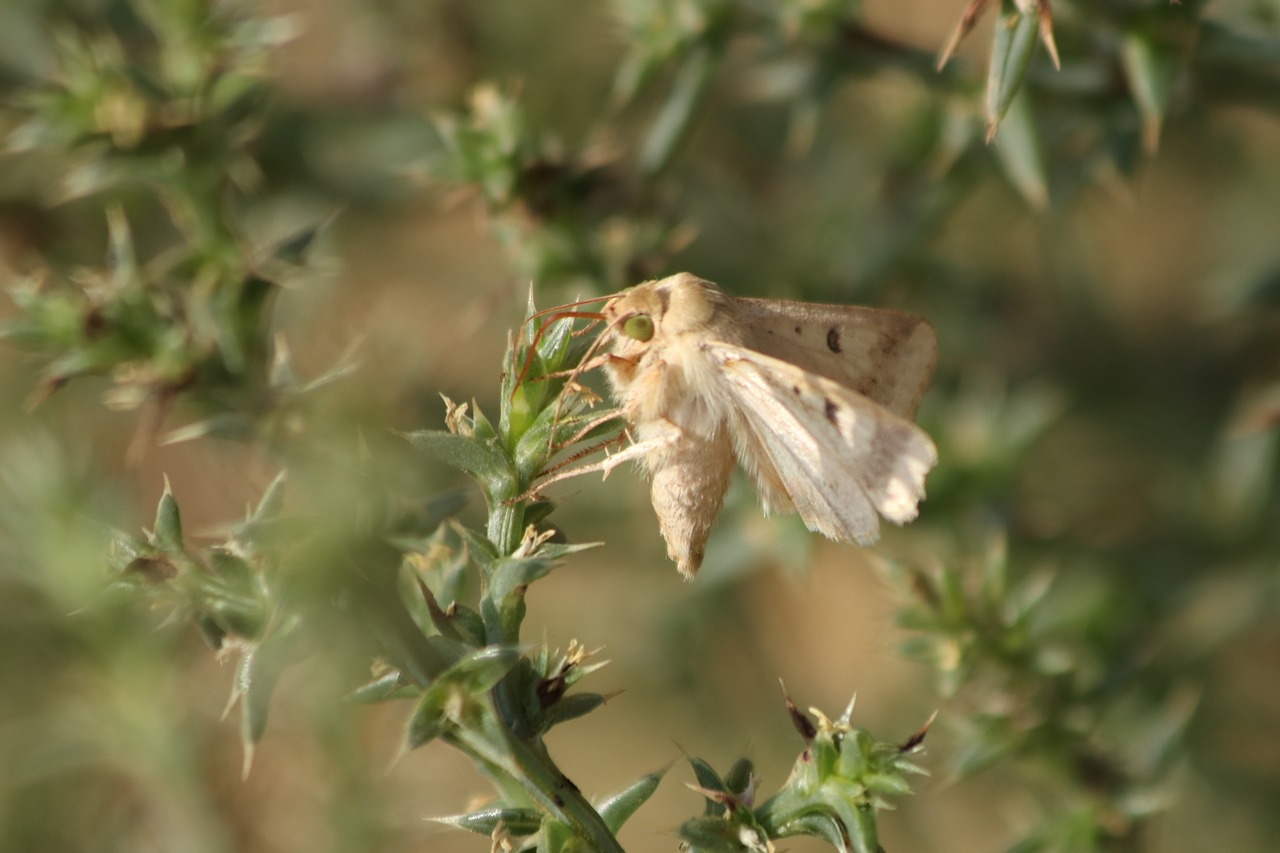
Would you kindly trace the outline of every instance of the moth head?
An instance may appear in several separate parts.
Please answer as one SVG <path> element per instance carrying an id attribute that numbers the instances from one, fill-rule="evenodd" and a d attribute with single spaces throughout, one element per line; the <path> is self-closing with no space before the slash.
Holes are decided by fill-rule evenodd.
<path id="1" fill-rule="evenodd" d="M 631 347 L 651 341 L 660 328 L 665 310 L 665 302 L 653 288 L 651 281 L 625 290 L 606 305 L 603 312 L 605 321 L 618 337 L 621 344 Z"/>
<path id="2" fill-rule="evenodd" d="M 687 273 L 681 273 L 659 280 L 646 282 L 625 291 L 609 303 L 604 310 L 605 319 L 622 337 L 634 342 L 647 343 L 657 335 L 675 335 L 704 328 L 727 299 L 722 292 L 711 283 Z"/>

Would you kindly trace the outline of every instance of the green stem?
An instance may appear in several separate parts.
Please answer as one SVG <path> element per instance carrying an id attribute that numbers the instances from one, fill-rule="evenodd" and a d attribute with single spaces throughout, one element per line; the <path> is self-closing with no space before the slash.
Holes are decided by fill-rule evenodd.
<path id="1" fill-rule="evenodd" d="M 489 516 L 486 534 L 501 556 L 508 556 L 517 548 L 523 535 L 524 506 L 518 503 L 504 504 L 495 497 Z"/>
<path id="2" fill-rule="evenodd" d="M 568 826 L 575 834 L 589 842 L 598 853 L 625 853 L 623 849 L 596 809 L 582 794 L 575 784 L 560 771 L 540 742 L 527 741 L 509 734 L 508 743 L 512 758 L 520 771 L 525 788 L 538 806 Z"/>
<path id="3" fill-rule="evenodd" d="M 525 717 L 517 692 L 521 683 L 518 667 L 501 681 L 491 692 L 496 721 L 501 733 L 511 766 L 500 765 L 518 782 L 537 806 L 563 823 L 600 853 L 625 853 L 598 812 L 557 766 Z M 501 556 L 510 555 L 519 545 L 523 534 L 524 506 L 519 503 L 505 504 L 495 498 L 491 502 L 486 534 Z M 504 627 L 497 602 L 490 601 L 487 609 L 482 604 L 490 644 L 517 645 L 519 625 Z"/>

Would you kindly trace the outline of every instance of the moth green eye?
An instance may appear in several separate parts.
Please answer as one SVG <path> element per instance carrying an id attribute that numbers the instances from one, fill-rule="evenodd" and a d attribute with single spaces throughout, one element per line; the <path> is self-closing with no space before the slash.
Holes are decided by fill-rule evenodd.
<path id="1" fill-rule="evenodd" d="M 645 314 L 638 314 L 626 319 L 622 325 L 622 332 L 625 336 L 642 342 L 650 340 L 654 333 L 654 325 L 650 316 Z"/>

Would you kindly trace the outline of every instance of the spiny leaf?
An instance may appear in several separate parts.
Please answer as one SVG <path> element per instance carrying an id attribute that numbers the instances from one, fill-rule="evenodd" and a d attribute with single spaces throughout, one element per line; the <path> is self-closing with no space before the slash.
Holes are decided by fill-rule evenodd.
<path id="1" fill-rule="evenodd" d="M 997 20 L 988 70 L 986 101 L 987 141 L 994 139 L 998 127 L 1023 83 L 1038 30 L 1038 23 L 1035 15 L 1023 13 L 1012 0 L 1003 0 L 1001 14 Z"/>
<path id="2" fill-rule="evenodd" d="M 414 448 L 431 457 L 468 473 L 480 482 L 487 496 L 506 496 L 515 480 L 507 458 L 496 445 L 480 438 L 478 429 L 475 436 L 466 437 L 439 430 L 421 430 L 403 435 Z"/>
<path id="3" fill-rule="evenodd" d="M 292 638 L 287 632 L 279 631 L 272 634 L 244 653 L 238 667 L 233 700 L 238 696 L 241 706 L 241 731 L 244 753 L 243 774 L 247 777 L 252 765 L 255 747 L 265 732 L 268 716 L 269 703 L 280 675 L 292 657 Z"/>
<path id="4" fill-rule="evenodd" d="M 564 697 L 550 706 L 543 714 L 540 728 L 544 731 L 549 730 L 556 725 L 584 716 L 604 704 L 607 699 L 604 695 L 596 693 L 577 693 Z"/>
<path id="5" fill-rule="evenodd" d="M 668 768 L 663 769 L 642 777 L 624 790 L 607 798 L 598 805 L 597 809 L 611 831 L 616 832 L 654 792 Z"/>
<path id="6" fill-rule="evenodd" d="M 347 696 L 348 701 L 360 704 L 374 704 L 393 699 L 413 697 L 420 690 L 407 682 L 399 671 L 392 671 L 350 692 Z"/>
<path id="7" fill-rule="evenodd" d="M 487 647 L 463 658 L 452 665 L 423 691 L 410 717 L 406 728 L 405 743 L 407 748 L 414 749 L 445 733 L 453 726 L 477 724 L 471 715 L 482 712 L 479 702 L 519 661 L 519 655 L 515 650 L 501 647 Z"/>
<path id="8" fill-rule="evenodd" d="M 490 837 L 501 827 L 517 837 L 529 836 L 538 831 L 542 821 L 542 814 L 535 809 L 502 807 L 490 807 L 462 814 L 430 818 L 435 822 L 452 826 Z"/>
<path id="9" fill-rule="evenodd" d="M 1130 32 L 1124 36 L 1121 53 L 1122 65 L 1132 95 L 1142 119 L 1143 150 L 1149 155 L 1154 155 L 1158 149 L 1161 129 L 1171 98 L 1178 69 L 1176 65 L 1150 37 L 1141 32 Z"/>
<path id="10" fill-rule="evenodd" d="M 1014 99 L 1005 113 L 1002 126 L 1003 132 L 993 146 L 995 156 L 1006 176 L 1029 206 L 1035 210 L 1043 210 L 1048 204 L 1048 184 L 1037 129 L 1035 125 L 1028 93 L 1023 93 L 1021 97 Z"/>
<path id="11" fill-rule="evenodd" d="M 173 495 L 166 475 L 164 490 L 157 507 L 154 532 L 155 544 L 164 551 L 181 551 L 183 547 L 183 539 L 181 519 L 178 505 Z"/>

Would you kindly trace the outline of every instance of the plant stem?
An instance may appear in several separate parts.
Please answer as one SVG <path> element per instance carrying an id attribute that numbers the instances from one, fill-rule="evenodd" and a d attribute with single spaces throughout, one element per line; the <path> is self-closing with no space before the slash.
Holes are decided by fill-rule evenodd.
<path id="1" fill-rule="evenodd" d="M 509 733 L 508 744 L 514 762 L 520 769 L 526 790 L 539 806 L 565 824 L 577 835 L 590 843 L 598 853 L 625 853 L 621 846 L 598 812 L 582 794 L 575 784 L 560 771 L 540 741 L 528 741 Z"/>
<path id="2" fill-rule="evenodd" d="M 495 497 L 489 515 L 486 533 L 500 555 L 508 556 L 519 546 L 523 532 L 524 505 L 519 503 L 505 504 Z"/>
<path id="3" fill-rule="evenodd" d="M 518 668 L 504 678 L 491 692 L 494 713 L 513 766 L 511 773 L 537 806 L 563 823 L 600 853 L 625 853 L 612 832 L 592 805 L 556 765 L 523 713 L 516 691 L 520 683 Z M 506 504 L 494 496 L 487 524 L 487 536 L 501 555 L 506 556 L 517 550 L 523 534 L 524 504 L 518 503 Z M 501 627 L 501 620 L 494 618 L 488 630 L 498 632 L 488 637 L 488 643 L 518 645 L 519 635 L 509 636 Z M 497 602 L 490 602 L 496 611 Z"/>

